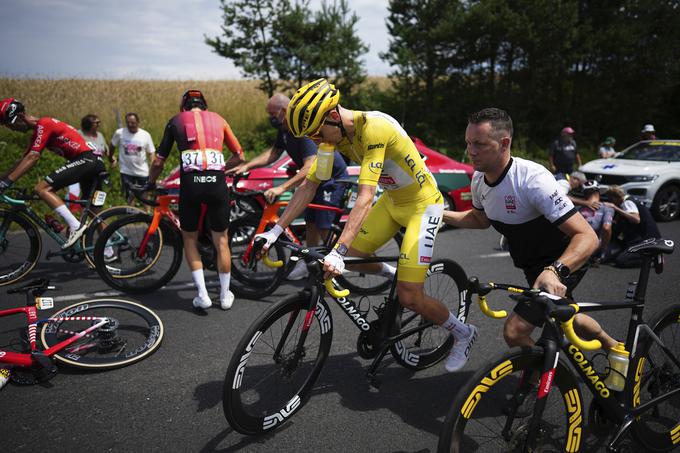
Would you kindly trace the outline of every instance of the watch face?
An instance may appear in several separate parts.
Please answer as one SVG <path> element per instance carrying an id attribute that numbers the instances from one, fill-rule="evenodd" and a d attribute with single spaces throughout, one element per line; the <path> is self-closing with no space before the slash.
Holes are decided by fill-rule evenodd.
<path id="1" fill-rule="evenodd" d="M 565 278 L 568 277 L 570 273 L 570 269 L 565 265 L 558 261 L 556 261 L 553 265 L 560 276 L 561 278 Z"/>
<path id="2" fill-rule="evenodd" d="M 337 252 L 341 255 L 344 256 L 347 254 L 348 250 L 347 246 L 343 244 L 339 244 L 336 248 Z"/>

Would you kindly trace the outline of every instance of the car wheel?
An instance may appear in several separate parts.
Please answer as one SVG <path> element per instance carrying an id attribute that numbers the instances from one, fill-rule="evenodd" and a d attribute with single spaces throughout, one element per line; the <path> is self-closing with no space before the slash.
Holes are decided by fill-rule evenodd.
<path id="1" fill-rule="evenodd" d="M 443 198 L 444 210 L 448 210 L 451 211 L 455 210 L 455 204 L 450 196 L 442 192 L 440 192 Z M 443 224 L 441 228 L 441 230 L 450 229 L 455 228 L 452 226 L 447 224 Z"/>
<path id="2" fill-rule="evenodd" d="M 665 222 L 680 218 L 680 187 L 673 185 L 668 185 L 661 188 L 656 195 L 652 205 L 652 212 L 656 220 Z"/>

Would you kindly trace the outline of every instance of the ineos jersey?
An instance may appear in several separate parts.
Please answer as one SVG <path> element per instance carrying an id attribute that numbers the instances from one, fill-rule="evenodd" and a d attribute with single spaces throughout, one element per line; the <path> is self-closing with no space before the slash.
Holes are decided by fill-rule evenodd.
<path id="1" fill-rule="evenodd" d="M 26 153 L 34 152 L 41 153 L 46 148 L 70 161 L 75 160 L 81 153 L 93 151 L 93 148 L 88 145 L 85 140 L 74 127 L 56 119 L 48 117 L 43 117 L 38 120 L 32 136 L 30 145 Z"/>
<path id="2" fill-rule="evenodd" d="M 474 172 L 471 187 L 473 208 L 483 211 L 493 227 L 507 238 L 514 265 L 525 270 L 549 264 L 561 255 L 569 243 L 569 238 L 560 231 L 558 226 L 577 212 L 572 202 L 560 189 L 556 180 L 543 166 L 527 160 L 515 157 L 511 159 L 503 174 L 495 183 L 489 184 L 481 172 Z"/>

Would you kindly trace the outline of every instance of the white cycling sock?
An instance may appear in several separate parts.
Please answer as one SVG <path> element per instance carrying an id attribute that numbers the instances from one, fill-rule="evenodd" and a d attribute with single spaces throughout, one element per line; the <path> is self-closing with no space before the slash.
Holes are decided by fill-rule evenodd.
<path id="1" fill-rule="evenodd" d="M 80 221 L 74 216 L 65 204 L 64 204 L 54 209 L 54 212 L 64 219 L 64 220 L 68 225 L 70 230 L 73 231 L 78 229 L 80 225 Z"/>
<path id="2" fill-rule="evenodd" d="M 397 268 L 383 262 L 382 264 L 381 262 L 381 269 L 378 274 L 382 276 L 387 277 L 393 278 L 395 276 Z"/>
<path id="3" fill-rule="evenodd" d="M 229 291 L 230 283 L 230 273 L 219 273 L 219 278 L 221 287 L 220 290 L 220 300 L 224 300 L 227 296 Z"/>
<path id="4" fill-rule="evenodd" d="M 198 290 L 198 296 L 204 299 L 208 299 L 209 297 L 205 284 L 203 269 L 195 270 L 191 272 L 194 283 Z"/>
<path id="5" fill-rule="evenodd" d="M 453 334 L 455 338 L 466 337 L 470 335 L 470 327 L 466 324 L 461 321 L 455 316 L 451 313 L 449 313 L 449 318 L 442 325 L 443 329 L 444 328 Z"/>

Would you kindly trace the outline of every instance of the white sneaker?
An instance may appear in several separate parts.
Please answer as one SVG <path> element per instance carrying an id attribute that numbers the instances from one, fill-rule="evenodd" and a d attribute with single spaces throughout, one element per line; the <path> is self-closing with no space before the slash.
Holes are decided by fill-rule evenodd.
<path id="1" fill-rule="evenodd" d="M 205 309 L 209 308 L 212 306 L 212 302 L 209 297 L 203 298 L 199 296 L 198 296 L 193 299 L 192 304 L 194 308 L 198 308 Z"/>
<path id="2" fill-rule="evenodd" d="M 68 238 L 66 242 L 62 245 L 62 249 L 66 249 L 70 247 L 76 243 L 82 236 L 88 226 L 87 224 L 81 226 L 75 230 L 71 230 Z"/>
<path id="3" fill-rule="evenodd" d="M 454 344 L 445 363 L 445 367 L 448 372 L 454 372 L 460 370 L 466 363 L 468 361 L 470 350 L 476 339 L 477 333 L 477 329 L 475 326 L 468 324 L 470 329 L 470 333 L 467 337 L 459 339 L 454 339 Z"/>
<path id="4" fill-rule="evenodd" d="M 306 278 L 309 274 L 306 264 L 303 260 L 299 260 L 293 269 L 286 278 L 288 280 L 300 280 Z"/>
<path id="5" fill-rule="evenodd" d="M 230 291 L 228 291 L 226 298 L 221 300 L 220 302 L 220 306 L 223 310 L 227 310 L 231 308 L 233 304 L 235 298 L 234 294 Z"/>

